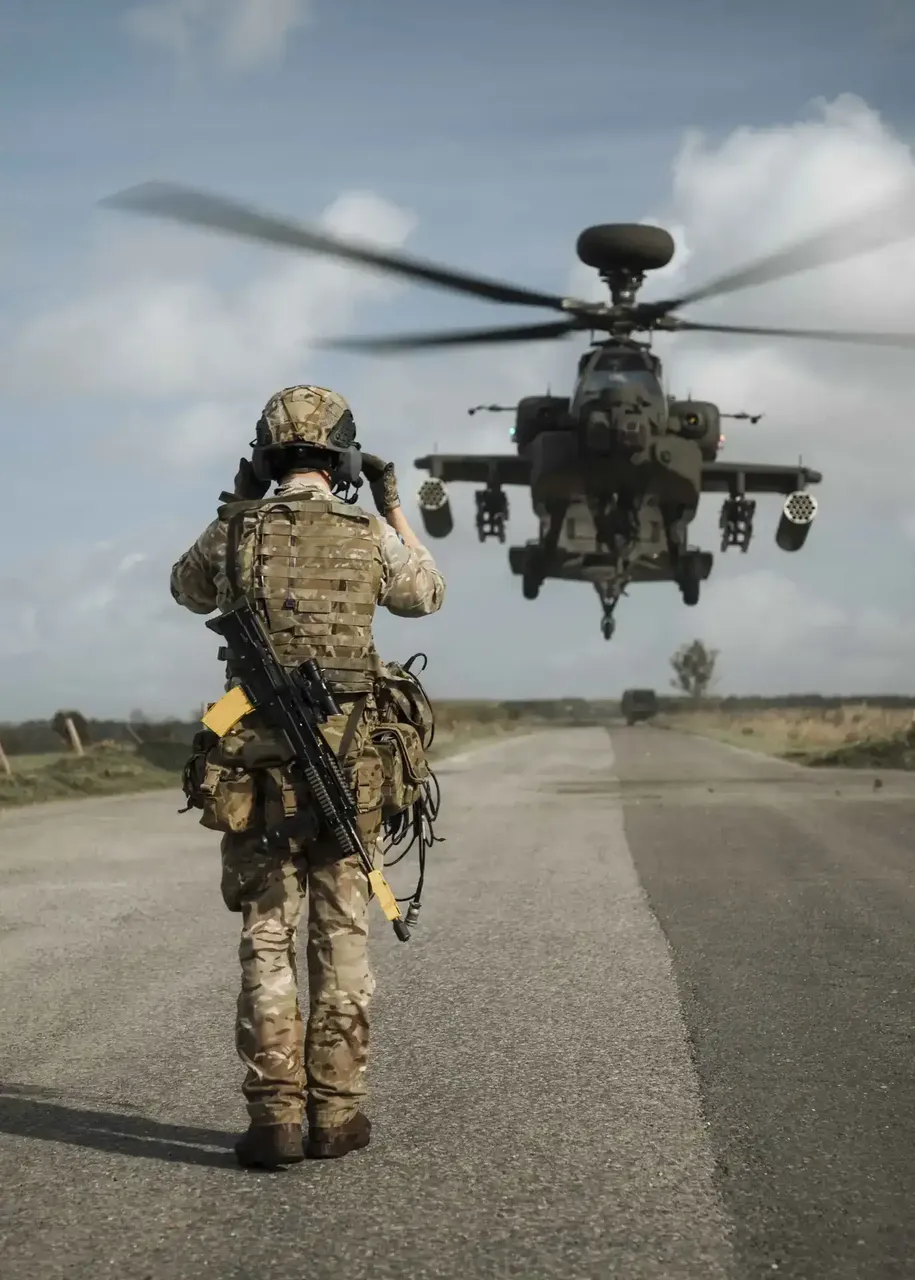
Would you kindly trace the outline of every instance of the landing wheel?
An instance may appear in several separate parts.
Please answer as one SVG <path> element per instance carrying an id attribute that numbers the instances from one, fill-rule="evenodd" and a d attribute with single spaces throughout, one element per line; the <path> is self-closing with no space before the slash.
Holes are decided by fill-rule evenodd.
<path id="1" fill-rule="evenodd" d="M 601 620 L 601 629 L 602 635 L 605 640 L 610 640 L 615 632 L 616 622 L 612 617 L 606 616 Z"/>
<path id="2" fill-rule="evenodd" d="M 522 578 L 522 591 L 524 599 L 533 600 L 538 598 L 543 581 L 543 571 L 542 558 L 538 547 L 527 547 L 525 554 Z"/>

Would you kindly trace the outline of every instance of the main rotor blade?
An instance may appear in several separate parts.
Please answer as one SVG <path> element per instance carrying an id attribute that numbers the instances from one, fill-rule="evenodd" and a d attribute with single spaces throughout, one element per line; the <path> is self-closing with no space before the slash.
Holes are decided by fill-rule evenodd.
<path id="1" fill-rule="evenodd" d="M 289 248 L 296 248 L 356 263 L 450 290 L 499 302 L 567 310 L 564 298 L 472 275 L 398 253 L 348 241 L 292 221 L 275 217 L 231 200 L 174 183 L 153 181 L 138 185 L 103 199 L 103 206 L 123 211 L 165 218 Z"/>
<path id="2" fill-rule="evenodd" d="M 558 338 L 585 326 L 575 321 L 555 321 L 543 324 L 419 334 L 331 339 L 319 341 L 316 345 L 323 348 L 379 353 L 471 345 L 483 345 L 519 341 Z"/>
<path id="3" fill-rule="evenodd" d="M 905 239 L 915 235 L 915 188 L 910 184 L 865 214 L 859 214 L 774 253 L 765 256 L 740 269 L 730 272 L 674 300 L 647 304 L 666 312 L 706 299 L 723 295 L 748 287 L 776 281 L 818 266 L 838 263 Z"/>
<path id="4" fill-rule="evenodd" d="M 915 334 L 888 334 L 806 329 L 792 329 L 708 324 L 677 320 L 671 327 L 677 331 L 710 332 L 800 338 L 874 345 L 907 349 L 915 349 Z"/>

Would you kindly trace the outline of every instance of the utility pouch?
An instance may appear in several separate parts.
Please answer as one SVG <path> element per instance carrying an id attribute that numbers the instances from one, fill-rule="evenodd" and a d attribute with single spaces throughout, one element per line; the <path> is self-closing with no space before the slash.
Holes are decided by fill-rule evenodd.
<path id="1" fill-rule="evenodd" d="M 372 813 L 383 808 L 386 782 L 383 759 L 376 744 L 372 739 L 365 743 L 360 755 L 353 764 L 345 770 L 354 794 L 358 814 Z"/>
<path id="2" fill-rule="evenodd" d="M 385 822 L 412 808 L 423 796 L 431 776 L 427 754 L 434 737 L 434 713 L 421 682 L 411 669 L 415 657 L 404 664 L 384 662 L 376 682 L 377 724 L 371 734 L 371 740 L 380 755 L 384 772 L 383 815 Z"/>
<path id="3" fill-rule="evenodd" d="M 418 654 L 406 663 L 382 663 L 380 673 L 376 678 L 376 690 L 375 695 L 379 722 L 385 724 L 409 724 L 416 732 L 423 750 L 428 751 L 434 738 L 434 712 L 420 680 L 410 669 Z"/>
<path id="4" fill-rule="evenodd" d="M 257 797 L 255 778 L 240 768 L 229 767 L 214 761 L 208 761 L 202 790 L 203 796 L 202 815 L 199 823 L 209 829 L 225 833 L 234 833 L 249 830 L 254 824 Z"/>
<path id="5" fill-rule="evenodd" d="M 245 831 L 254 825 L 257 805 L 257 789 L 255 779 L 238 759 L 244 734 L 227 734 L 223 739 L 209 729 L 202 729 L 193 738 L 192 751 L 183 771 L 182 788 L 188 802 L 182 813 L 194 807 L 201 810 L 200 824 L 208 829 L 224 833 Z"/>
<path id="6" fill-rule="evenodd" d="M 386 820 L 412 807 L 422 794 L 424 783 L 429 779 L 430 771 L 420 734 L 412 724 L 402 722 L 385 724 L 372 732 L 371 741 L 379 755 L 383 771 L 382 818 Z"/>

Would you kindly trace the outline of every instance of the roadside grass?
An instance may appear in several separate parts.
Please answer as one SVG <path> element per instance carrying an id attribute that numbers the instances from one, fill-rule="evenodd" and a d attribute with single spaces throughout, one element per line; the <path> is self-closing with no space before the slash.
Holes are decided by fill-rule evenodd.
<path id="1" fill-rule="evenodd" d="M 700 735 L 811 766 L 879 767 L 905 769 L 915 769 L 915 725 L 912 708 L 878 708 L 863 703 L 827 709 L 779 708 L 752 711 L 686 710 L 658 719 L 666 727 Z"/>
<path id="2" fill-rule="evenodd" d="M 83 756 L 60 752 L 9 757 L 13 776 L 0 775 L 0 809 L 79 797 L 117 795 L 180 788 L 181 772 L 191 747 L 179 741 L 153 741 L 140 744 L 105 741 L 88 746 Z M 466 703 L 455 709 L 449 704 L 437 713 L 435 738 L 430 753 L 431 764 L 480 741 L 517 735 L 551 723 L 550 717 L 509 713 L 497 703 Z"/>
<path id="3" fill-rule="evenodd" d="M 12 777 L 0 775 L 0 808 L 49 801 L 92 796 L 114 795 L 157 789 L 178 788 L 181 776 L 178 770 L 162 768 L 151 762 L 133 745 L 111 742 L 101 742 L 88 747 L 84 756 L 52 752 L 43 756 L 11 757 Z M 173 747 L 180 744 L 164 744 Z"/>
<path id="4" fill-rule="evenodd" d="M 69 753 L 62 751 L 19 755 L 10 758 L 10 765 L 15 773 L 28 773 L 55 763 L 65 757 Z"/>
<path id="5" fill-rule="evenodd" d="M 912 708 L 881 708 L 862 703 L 834 708 L 793 707 L 745 710 L 708 707 L 662 713 L 653 723 L 812 766 L 841 766 L 861 768 L 915 769 L 915 699 Z M 63 751 L 9 757 L 13 776 L 0 775 L 0 809 L 50 801 L 161 790 L 179 791 L 181 772 L 190 748 L 184 741 L 163 740 L 143 743 L 104 741 L 89 746 L 82 758 Z M 534 708 L 490 701 L 436 703 L 436 735 L 430 754 L 432 765 L 469 746 L 547 728 L 606 723 L 612 715 L 612 704 L 594 703 L 577 711 L 566 703 L 540 703 Z"/>

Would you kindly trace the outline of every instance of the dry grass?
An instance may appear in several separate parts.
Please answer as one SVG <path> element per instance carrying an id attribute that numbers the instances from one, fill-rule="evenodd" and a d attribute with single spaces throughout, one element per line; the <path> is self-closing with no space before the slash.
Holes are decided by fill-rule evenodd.
<path id="1" fill-rule="evenodd" d="M 102 742 L 89 747 L 83 757 L 63 752 L 11 757 L 13 776 L 8 778 L 0 771 L 0 808 L 63 799 L 121 794 L 160 789 L 179 789 L 181 772 L 190 748 L 181 742 L 151 742 L 140 745 L 117 742 Z M 451 707 L 437 717 L 436 737 L 429 755 L 433 763 L 476 742 L 523 732 L 543 723 L 540 718 L 507 716 L 499 710 L 498 704 L 470 704 L 456 711 Z"/>
<path id="2" fill-rule="evenodd" d="M 14 774 L 30 773 L 56 763 L 69 753 L 63 751 L 50 752 L 20 755 L 16 755 L 9 757 L 10 766 Z"/>
<path id="3" fill-rule="evenodd" d="M 179 788 L 181 775 L 170 767 L 164 768 L 144 757 L 131 745 L 112 742 L 101 742 L 88 748 L 84 756 L 61 754 L 12 758 L 13 776 L 0 775 L 0 808 L 61 799 L 122 794 L 156 789 Z M 31 760 L 32 768 L 21 768 L 21 761 Z"/>
<path id="4" fill-rule="evenodd" d="M 712 711 L 683 712 L 664 719 L 669 726 L 774 755 L 817 762 L 842 763 L 861 763 L 861 753 L 878 747 L 882 756 L 891 745 L 908 748 L 907 735 L 912 726 L 915 708 L 885 709 L 862 704 L 819 710 L 799 708 L 728 712 Z M 910 767 L 901 761 L 899 767 Z"/>

